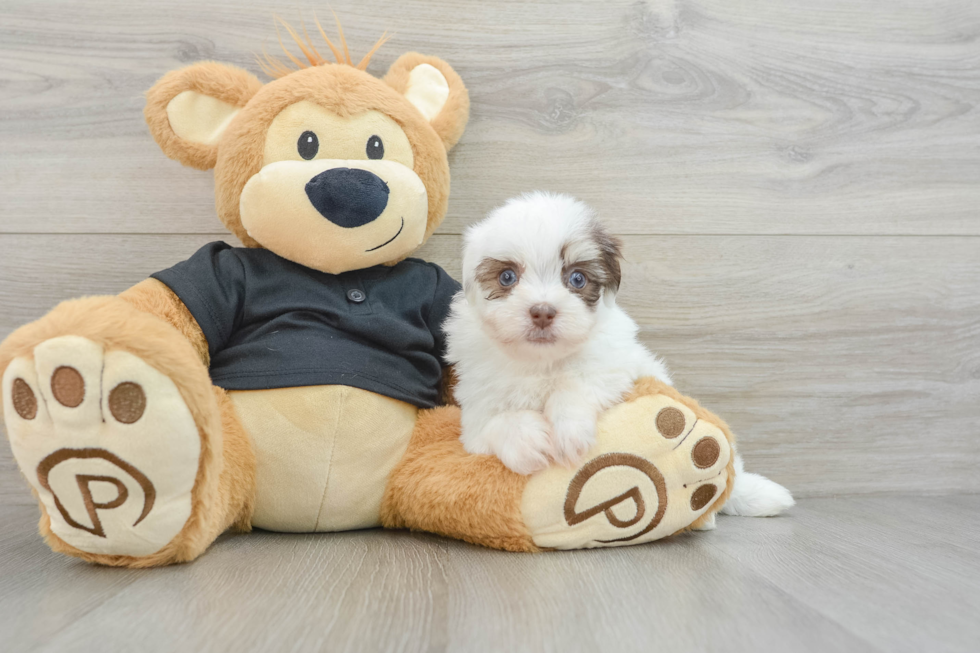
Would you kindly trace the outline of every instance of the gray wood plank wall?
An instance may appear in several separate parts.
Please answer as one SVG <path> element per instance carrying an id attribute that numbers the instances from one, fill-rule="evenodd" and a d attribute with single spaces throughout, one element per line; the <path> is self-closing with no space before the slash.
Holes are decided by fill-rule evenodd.
<path id="1" fill-rule="evenodd" d="M 980 491 L 980 254 L 980 5 L 973 0 L 926 1 L 899 5 L 884 0 L 768 1 L 687 0 L 469 3 L 462 0 L 333 1 L 356 57 L 386 29 L 397 32 L 369 68 L 378 75 L 403 51 L 416 50 L 444 57 L 463 75 L 472 97 L 472 123 L 452 156 L 453 188 L 449 217 L 422 253 L 457 274 L 459 237 L 464 227 L 510 195 L 535 188 L 571 192 L 594 205 L 628 245 L 622 303 L 642 324 L 644 342 L 665 356 L 679 386 L 730 420 L 750 464 L 801 494 Z M 271 12 L 298 23 L 297 3 L 270 1 L 1 0 L 0 5 L 0 337 L 73 295 L 117 292 L 212 240 L 227 237 L 214 214 L 212 179 L 164 158 L 142 123 L 142 94 L 165 71 L 202 59 L 224 60 L 258 72 L 253 53 L 276 44 Z M 4 440 L 0 447 L 0 503 L 31 502 Z M 328 32 L 330 11 L 316 3 Z"/>

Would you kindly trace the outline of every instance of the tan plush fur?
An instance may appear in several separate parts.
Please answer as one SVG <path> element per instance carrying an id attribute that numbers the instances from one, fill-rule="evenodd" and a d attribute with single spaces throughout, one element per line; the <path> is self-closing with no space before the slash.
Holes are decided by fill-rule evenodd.
<path id="1" fill-rule="evenodd" d="M 230 65 L 213 62 L 200 62 L 187 67 L 169 72 L 156 83 L 147 94 L 147 103 L 144 109 L 144 116 L 154 138 L 166 155 L 188 166 L 202 170 L 213 169 L 217 158 L 218 144 L 204 144 L 191 142 L 177 136 L 171 127 L 167 112 L 167 106 L 174 97 L 185 91 L 196 91 L 235 106 L 243 106 L 263 86 L 255 76 L 242 69 Z"/>
<path id="2" fill-rule="evenodd" d="M 413 52 L 402 55 L 391 66 L 382 80 L 400 94 L 406 93 L 410 72 L 417 66 L 423 64 L 431 65 L 440 71 L 449 83 L 450 92 L 442 111 L 430 124 L 442 140 L 447 150 L 451 150 L 461 138 L 468 120 L 469 112 L 469 97 L 461 78 L 447 63 L 436 57 L 428 56 Z"/>
<path id="3" fill-rule="evenodd" d="M 375 109 L 389 116 L 403 129 L 412 147 L 415 159 L 414 170 L 427 187 L 429 208 L 425 240 L 439 226 L 447 211 L 450 184 L 447 152 L 458 140 L 466 126 L 469 107 L 468 94 L 459 76 L 441 59 L 408 52 L 394 63 L 383 81 L 352 66 L 341 64 L 322 64 L 301 69 L 263 86 L 251 75 L 232 66 L 210 62 L 200 63 L 166 74 L 148 93 L 145 115 L 155 139 L 167 155 L 187 165 L 201 169 L 215 168 L 217 212 L 224 223 L 248 248 L 261 246 L 243 229 L 239 212 L 239 199 L 246 182 L 262 168 L 266 132 L 273 119 L 286 107 L 302 100 L 309 100 L 344 117 Z M 244 108 L 232 121 L 216 144 L 210 145 L 189 142 L 176 136 L 169 124 L 166 105 L 178 94 L 186 90 L 192 90 Z M 439 69 L 449 84 L 449 95 L 443 110 L 429 123 L 403 95 L 411 69 L 422 62 Z"/>
<path id="4" fill-rule="evenodd" d="M 493 548 L 515 551 L 538 551 L 522 519 L 521 500 L 528 477 L 509 471 L 496 457 L 466 453 L 459 439 L 460 427 L 458 407 L 447 406 L 420 412 L 412 438 L 404 458 L 390 475 L 381 508 L 381 522 L 387 528 L 407 528 L 432 532 Z"/>
<path id="5" fill-rule="evenodd" d="M 234 428 L 235 417 L 228 413 L 231 404 L 213 388 L 207 370 L 191 343 L 173 326 L 158 317 L 137 309 L 119 297 L 93 297 L 62 302 L 43 319 L 18 329 L 0 345 L 0 375 L 15 357 L 31 357 L 34 347 L 46 340 L 65 335 L 83 336 L 108 350 L 122 350 L 132 353 L 173 380 L 196 423 L 201 440 L 201 458 L 192 494 L 192 515 L 182 530 L 169 544 L 153 555 L 144 557 L 95 555 L 82 552 L 65 543 L 52 533 L 42 504 L 41 530 L 52 549 L 102 564 L 116 566 L 146 567 L 190 560 L 202 553 L 216 536 L 233 524 L 240 523 L 250 507 L 254 473 L 254 459 L 244 431 Z"/>
<path id="6" fill-rule="evenodd" d="M 258 92 L 246 108 L 231 123 L 221 142 L 215 172 L 217 210 L 222 222 L 248 247 L 258 247 L 258 243 L 247 234 L 241 224 L 239 205 L 241 192 L 248 180 L 262 168 L 266 132 L 273 119 L 285 108 L 302 100 L 308 100 L 343 117 L 376 110 L 390 117 L 401 126 L 411 144 L 415 158 L 414 170 L 426 186 L 429 207 L 425 239 L 429 237 L 442 221 L 447 211 L 450 179 L 446 148 L 439 135 L 411 103 L 391 87 L 367 73 L 346 65 L 327 64 L 296 71 L 288 76 L 269 83 Z M 450 122 L 452 117 L 443 118 L 445 110 L 433 122 Z M 466 92 L 460 80 L 457 94 Z M 450 80 L 450 100 L 455 91 Z M 465 126 L 464 121 L 458 127 L 460 133 Z M 444 68 L 449 69 L 447 64 L 439 62 Z M 436 58 L 425 58 L 431 63 Z"/>
<path id="7" fill-rule="evenodd" d="M 632 392 L 626 397 L 626 401 L 647 395 L 662 394 L 683 404 L 691 410 L 698 419 L 716 425 L 722 432 L 730 445 L 734 445 L 735 437 L 726 422 L 710 411 L 704 408 L 695 400 L 681 394 L 674 388 L 652 378 L 644 378 L 637 382 Z M 727 487 L 719 494 L 705 513 L 688 527 L 679 530 L 678 533 L 697 528 L 705 524 L 727 501 L 733 489 L 735 477 L 734 457 L 732 455 L 726 468 L 727 474 Z"/>
<path id="8" fill-rule="evenodd" d="M 219 528 L 214 531 L 212 539 L 228 528 L 242 532 L 251 531 L 251 518 L 254 512 L 255 496 L 256 462 L 252 442 L 242 423 L 230 398 L 224 390 L 217 387 L 212 387 L 220 409 L 223 441 L 224 465 L 221 474 L 219 493 L 225 505 L 223 512 L 224 518 Z"/>
<path id="9" fill-rule="evenodd" d="M 208 344 L 203 332 L 194 317 L 173 291 L 157 279 L 149 278 L 126 290 L 118 296 L 140 310 L 159 317 L 178 330 L 194 348 L 205 366 L 209 366 L 210 360 Z"/>

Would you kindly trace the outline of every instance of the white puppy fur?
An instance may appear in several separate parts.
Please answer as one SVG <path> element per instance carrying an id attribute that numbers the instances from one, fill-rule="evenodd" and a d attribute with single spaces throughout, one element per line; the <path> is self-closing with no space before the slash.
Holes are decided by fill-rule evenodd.
<path id="1" fill-rule="evenodd" d="M 530 475 L 554 462 L 570 465 L 577 464 L 594 442 L 598 413 L 622 400 L 637 379 L 648 375 L 671 384 L 665 365 L 639 342 L 637 325 L 615 302 L 620 280 L 620 242 L 607 233 L 588 206 L 568 196 L 537 192 L 512 199 L 467 231 L 463 259 L 463 291 L 456 297 L 446 326 L 449 362 L 454 364 L 457 377 L 454 394 L 462 409 L 462 443 L 468 452 L 496 455 L 510 470 Z M 725 512 L 743 515 L 773 515 L 793 505 L 787 490 L 759 475 L 740 473 Z"/>

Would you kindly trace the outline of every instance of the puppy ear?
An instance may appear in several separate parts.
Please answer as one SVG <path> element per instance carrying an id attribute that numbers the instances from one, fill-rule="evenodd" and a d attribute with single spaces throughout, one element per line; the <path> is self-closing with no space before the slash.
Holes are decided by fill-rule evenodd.
<path id="1" fill-rule="evenodd" d="M 458 142 L 468 121 L 469 113 L 469 99 L 468 92 L 458 74 L 445 62 L 438 58 L 411 52 L 403 55 L 391 65 L 383 81 L 403 95 L 415 106 L 440 137 L 448 151 Z"/>
<path id="2" fill-rule="evenodd" d="M 218 143 L 228 125 L 238 112 L 263 85 L 255 76 L 240 68 L 214 62 L 202 62 L 166 74 L 148 92 L 144 115 L 153 137 L 166 155 L 188 166 L 204 170 L 213 168 L 217 159 Z"/>
<path id="3" fill-rule="evenodd" d="M 599 259 L 606 275 L 606 281 L 603 288 L 603 299 L 609 305 L 613 305 L 622 279 L 622 274 L 620 262 L 623 257 L 622 253 L 623 243 L 621 239 L 608 233 L 605 227 L 600 222 L 593 222 L 593 238 L 599 249 Z"/>

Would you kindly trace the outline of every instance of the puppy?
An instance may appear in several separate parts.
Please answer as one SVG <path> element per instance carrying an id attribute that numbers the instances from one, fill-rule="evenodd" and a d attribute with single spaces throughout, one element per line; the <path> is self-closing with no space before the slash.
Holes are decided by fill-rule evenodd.
<path id="1" fill-rule="evenodd" d="M 449 362 L 454 364 L 458 382 L 453 391 L 462 409 L 462 441 L 467 452 L 496 455 L 509 469 L 529 475 L 554 461 L 570 465 L 578 462 L 594 442 L 597 417 L 601 411 L 621 401 L 637 379 L 648 375 L 670 384 L 667 367 L 637 340 L 638 325 L 615 303 L 620 281 L 621 241 L 609 235 L 588 206 L 568 196 L 537 192 L 510 200 L 467 231 L 463 261 L 463 290 L 455 299 L 446 326 Z"/>
<path id="2" fill-rule="evenodd" d="M 570 197 L 539 192 L 512 199 L 467 232 L 463 260 L 463 292 L 456 296 L 446 325 L 449 362 L 454 363 L 457 379 L 454 394 L 462 409 L 462 443 L 468 452 L 495 455 L 509 468 L 521 474 L 530 474 L 555 461 L 574 464 L 594 443 L 597 414 L 620 401 L 636 379 L 649 375 L 671 385 L 666 366 L 637 341 L 637 326 L 614 301 L 620 282 L 621 243 L 606 232 L 591 209 Z M 741 456 L 735 455 L 736 477 L 732 493 L 722 513 L 755 517 L 777 515 L 795 504 L 789 490 L 763 476 L 744 471 Z"/>

